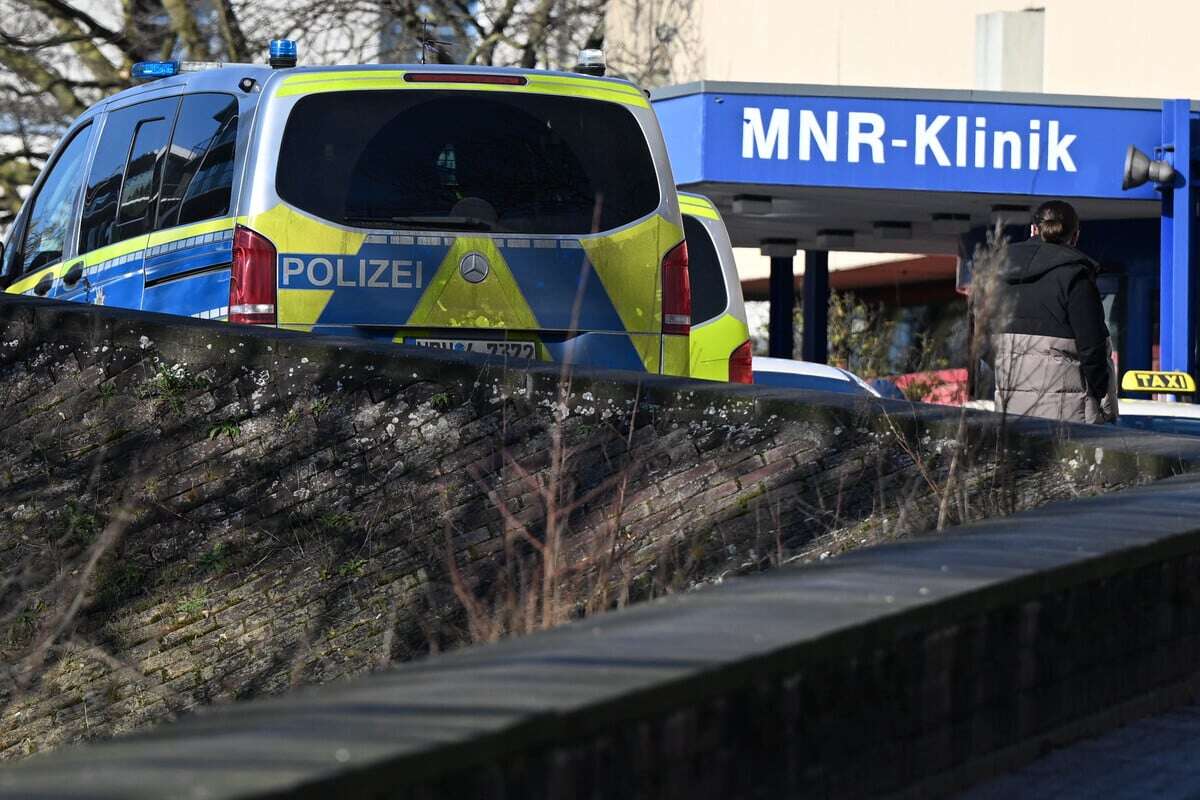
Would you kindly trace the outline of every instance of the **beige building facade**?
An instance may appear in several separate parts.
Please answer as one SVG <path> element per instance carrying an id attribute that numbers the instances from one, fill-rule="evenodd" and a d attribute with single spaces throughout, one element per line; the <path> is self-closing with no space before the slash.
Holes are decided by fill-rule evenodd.
<path id="1" fill-rule="evenodd" d="M 1013 86 L 980 86 L 976 60 L 986 52 L 987 18 L 999 12 L 1029 11 L 1041 17 L 1041 52 L 1015 40 L 1026 31 L 1012 30 L 1012 58 L 1041 60 L 1041 91 L 1052 93 L 1144 97 L 1200 97 L 1200 57 L 1188 39 L 1200 30 L 1200 3 L 1195 0 L 1163 0 L 1146 6 L 1121 0 L 874 0 L 615 0 L 609 13 L 608 46 L 619 51 L 646 53 L 655 46 L 654 58 L 670 65 L 660 70 L 655 83 L 700 80 L 746 81 L 943 89 L 1018 89 Z"/>
<path id="2" fill-rule="evenodd" d="M 608 19 L 607 46 L 617 69 L 654 86 L 703 80 L 959 90 L 977 89 L 1083 95 L 1162 98 L 1200 98 L 1200 57 L 1186 39 L 1200 28 L 1200 0 L 1163 0 L 1148 8 L 1122 0 L 814 0 L 613 0 Z M 754 250 L 738 250 L 739 271 L 746 280 L 765 276 L 769 263 Z M 879 254 L 832 253 L 832 270 L 885 261 Z M 1171 31 L 1186 32 L 1169 44 L 1150 40 L 1169 38 Z M 802 270 L 803 256 L 798 255 L 795 267 Z"/>

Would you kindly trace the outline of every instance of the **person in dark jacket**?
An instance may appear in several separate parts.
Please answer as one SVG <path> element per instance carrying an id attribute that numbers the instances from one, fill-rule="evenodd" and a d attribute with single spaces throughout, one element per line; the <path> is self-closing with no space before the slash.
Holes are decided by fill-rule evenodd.
<path id="1" fill-rule="evenodd" d="M 1098 264 L 1076 248 L 1080 231 L 1079 217 L 1069 202 L 1051 201 L 1040 205 L 1033 217 L 1030 240 L 1008 246 L 1007 261 L 1000 276 L 1004 310 L 993 346 L 997 411 L 1089 423 L 1114 423 L 1118 417 L 1117 385 L 1110 338 L 1096 281 Z"/>

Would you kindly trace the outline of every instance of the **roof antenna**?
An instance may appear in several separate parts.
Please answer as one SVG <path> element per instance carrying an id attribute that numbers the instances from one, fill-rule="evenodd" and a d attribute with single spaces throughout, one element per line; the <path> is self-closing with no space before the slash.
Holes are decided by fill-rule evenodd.
<path id="1" fill-rule="evenodd" d="M 421 64 L 425 66 L 426 62 L 427 53 L 431 51 L 437 56 L 441 56 L 444 52 L 442 48 L 453 46 L 453 42 L 442 41 L 432 38 L 430 30 L 430 23 L 427 18 L 423 18 L 421 24 L 423 29 L 421 35 L 416 38 L 421 45 Z"/>

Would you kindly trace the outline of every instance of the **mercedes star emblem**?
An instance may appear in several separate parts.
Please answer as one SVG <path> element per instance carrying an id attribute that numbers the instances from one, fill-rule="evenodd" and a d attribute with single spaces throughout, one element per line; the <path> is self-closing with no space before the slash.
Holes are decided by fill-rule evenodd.
<path id="1" fill-rule="evenodd" d="M 478 252 L 470 252 L 463 257 L 460 262 L 460 271 L 463 278 L 469 282 L 474 283 L 480 283 L 488 276 L 490 269 L 489 263 L 484 255 Z"/>

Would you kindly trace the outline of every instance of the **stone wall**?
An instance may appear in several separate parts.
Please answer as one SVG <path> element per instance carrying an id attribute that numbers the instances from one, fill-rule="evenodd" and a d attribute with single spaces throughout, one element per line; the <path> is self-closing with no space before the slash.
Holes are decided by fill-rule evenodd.
<path id="1" fill-rule="evenodd" d="M 1137 483 L 1185 470 L 1198 453 L 1191 443 L 1026 423 L 998 427 L 992 417 L 817 394 L 779 393 L 595 371 L 564 376 L 551 366 L 528 370 L 466 357 L 61 304 L 4 301 L 0 310 L 0 656 L 11 678 L 0 681 L 0 756 L 11 758 L 74 740 L 105 737 L 183 714 L 195 708 L 335 680 L 512 629 L 492 600 L 515 564 L 538 564 L 524 538 L 543 543 L 555 527 L 565 535 L 551 623 L 600 607 L 650 598 L 811 553 L 815 542 L 843 549 L 928 530 L 940 517 L 953 523 Z M 545 611 L 545 597 L 518 579 L 519 599 Z M 561 510 L 547 521 L 547 497 Z"/>
<path id="2" fill-rule="evenodd" d="M 938 536 L 862 549 L 807 568 L 783 569 L 629 607 L 550 631 L 422 659 L 361 679 L 210 710 L 160 729 L 0 765 L 0 798 L 326 798 L 689 798 L 938 797 L 1027 762 L 1057 746 L 1193 700 L 1200 692 L 1200 487 L 1194 475 L 1098 497 L 1071 500 Z"/>

